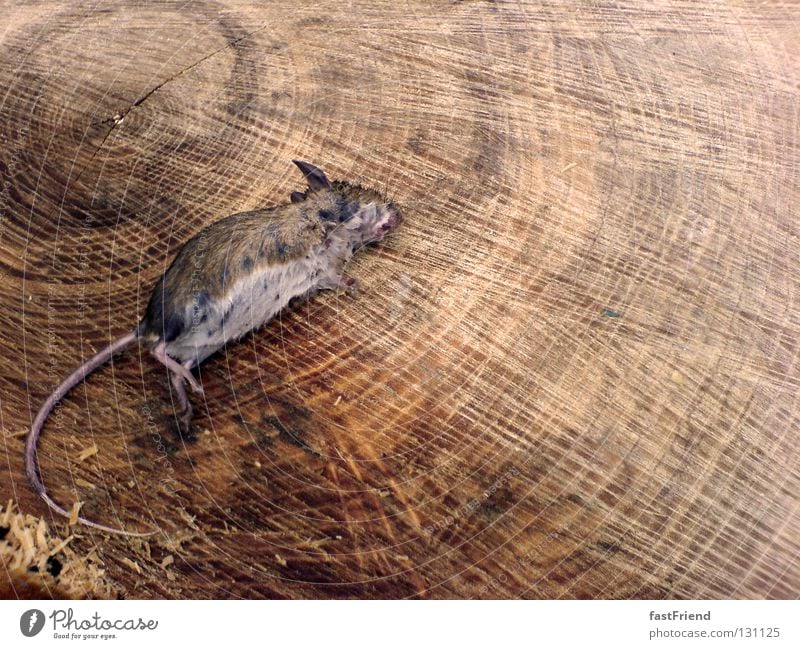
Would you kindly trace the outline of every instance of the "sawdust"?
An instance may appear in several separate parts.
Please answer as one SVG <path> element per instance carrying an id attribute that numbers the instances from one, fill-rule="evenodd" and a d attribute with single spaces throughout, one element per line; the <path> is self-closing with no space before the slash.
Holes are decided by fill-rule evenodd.
<path id="1" fill-rule="evenodd" d="M 72 535 L 62 539 L 52 534 L 44 520 L 34 516 L 20 513 L 15 503 L 11 500 L 4 506 L 0 505 L 0 564 L 0 596 L 4 599 L 48 599 L 115 598 L 119 593 L 105 577 L 105 571 L 96 554 L 84 557 L 71 549 Z"/>

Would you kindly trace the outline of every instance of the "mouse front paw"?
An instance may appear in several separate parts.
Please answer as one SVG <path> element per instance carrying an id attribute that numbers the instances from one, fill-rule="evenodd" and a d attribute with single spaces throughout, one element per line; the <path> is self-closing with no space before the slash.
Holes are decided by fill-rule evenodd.
<path id="1" fill-rule="evenodd" d="M 327 278 L 320 282 L 319 287 L 324 290 L 344 290 L 351 294 L 357 293 L 359 284 L 357 279 L 344 274 L 340 275 L 340 276 Z"/>
<path id="2" fill-rule="evenodd" d="M 359 281 L 355 278 L 347 275 L 343 275 L 340 279 L 339 288 L 345 290 L 349 294 L 353 295 L 357 293 L 359 289 Z"/>

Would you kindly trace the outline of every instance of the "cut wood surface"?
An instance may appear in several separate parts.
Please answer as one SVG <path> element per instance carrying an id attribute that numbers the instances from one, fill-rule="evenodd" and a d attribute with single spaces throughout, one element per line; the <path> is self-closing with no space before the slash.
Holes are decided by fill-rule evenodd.
<path id="1" fill-rule="evenodd" d="M 115 588 L 126 597 L 213 597 L 790 598 L 800 596 L 800 370 L 800 213 L 800 7 L 784 2 L 681 3 L 369 2 L 221 2 L 5 2 L 0 9 L 0 423 L 3 428 L 1 502 L 14 498 L 23 513 L 45 517 L 75 552 L 96 552 Z M 195 396 L 194 436 L 179 439 L 167 373 L 141 346 L 115 358 L 64 400 L 44 428 L 39 457 L 46 483 L 56 501 L 104 524 L 160 532 L 146 541 L 110 536 L 53 517 L 24 481 L 23 436 L 48 393 L 87 356 L 136 326 L 157 279 L 187 238 L 221 216 L 287 201 L 303 182 L 291 159 L 307 159 L 333 177 L 386 189 L 407 218 L 386 242 L 354 257 L 348 271 L 362 282 L 358 295 L 323 293 L 303 302 L 200 366 L 205 397 Z"/>

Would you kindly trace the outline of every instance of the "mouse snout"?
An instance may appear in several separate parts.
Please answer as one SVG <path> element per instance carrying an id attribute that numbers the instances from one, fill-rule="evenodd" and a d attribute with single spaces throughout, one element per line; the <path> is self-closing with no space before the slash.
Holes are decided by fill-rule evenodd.
<path id="1" fill-rule="evenodd" d="M 358 226 L 361 237 L 361 243 L 370 243 L 380 241 L 399 225 L 403 221 L 403 216 L 399 208 L 390 203 L 385 203 L 377 206 L 373 204 L 367 209 Z"/>

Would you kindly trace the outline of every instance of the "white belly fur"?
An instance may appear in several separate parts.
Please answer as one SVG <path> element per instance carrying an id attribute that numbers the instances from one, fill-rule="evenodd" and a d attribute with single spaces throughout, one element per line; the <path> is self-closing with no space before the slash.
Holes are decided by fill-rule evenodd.
<path id="1" fill-rule="evenodd" d="M 329 247 L 319 246 L 306 257 L 283 264 L 273 265 L 248 273 L 234 283 L 224 298 L 208 305 L 203 311 L 194 313 L 194 323 L 191 304 L 186 315 L 186 321 L 191 323 L 188 329 L 166 346 L 166 353 L 183 363 L 190 360 L 196 365 L 222 347 L 225 343 L 242 337 L 250 331 L 263 325 L 287 305 L 292 298 L 303 295 L 315 288 L 338 266 L 333 258 L 340 255 L 344 260 L 352 254 L 349 250 L 343 250 L 338 241 L 334 241 Z"/>

